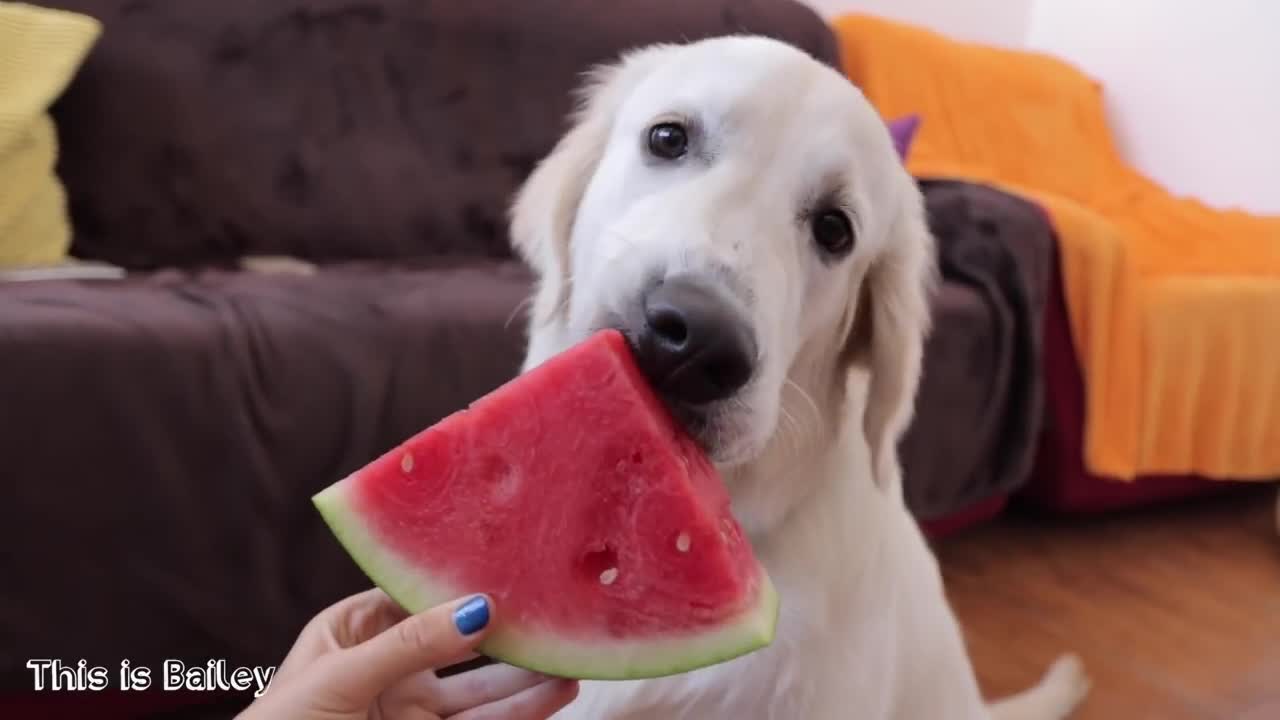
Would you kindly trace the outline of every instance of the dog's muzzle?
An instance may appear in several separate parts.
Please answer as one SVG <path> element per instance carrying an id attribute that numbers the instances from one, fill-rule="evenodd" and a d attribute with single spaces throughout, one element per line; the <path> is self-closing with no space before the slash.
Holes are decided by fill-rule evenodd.
<path id="1" fill-rule="evenodd" d="M 750 323 L 734 298 L 716 278 L 695 275 L 675 275 L 646 290 L 641 299 L 642 311 L 636 327 L 629 334 L 638 364 L 658 392 L 670 403 L 689 409 L 696 409 L 730 397 L 749 382 L 756 367 L 757 343 Z"/>

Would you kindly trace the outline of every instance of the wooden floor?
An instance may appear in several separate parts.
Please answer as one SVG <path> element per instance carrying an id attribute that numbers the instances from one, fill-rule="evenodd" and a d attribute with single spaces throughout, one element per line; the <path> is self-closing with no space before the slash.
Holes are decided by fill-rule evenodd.
<path id="1" fill-rule="evenodd" d="M 1276 532 L 1274 488 L 1250 489 L 1242 494 L 1095 519 L 1062 521 L 1018 515 L 941 541 L 937 547 L 953 604 L 959 614 L 984 690 L 989 696 L 1002 696 L 1032 685 L 1055 657 L 1066 650 L 1080 654 L 1093 681 L 1093 690 L 1077 718 L 1087 720 L 1280 720 L 1280 537 Z"/>

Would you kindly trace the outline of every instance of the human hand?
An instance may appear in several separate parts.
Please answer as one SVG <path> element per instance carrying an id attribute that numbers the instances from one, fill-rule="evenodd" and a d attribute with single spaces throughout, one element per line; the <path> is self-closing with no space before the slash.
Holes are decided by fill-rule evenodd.
<path id="1" fill-rule="evenodd" d="M 492 665 L 446 678 L 438 678 L 432 670 L 468 660 L 488 630 L 494 605 L 485 595 L 448 603 L 410 617 L 388 595 L 376 589 L 348 597 L 318 614 L 302 631 L 265 693 L 237 717 L 243 720 L 545 720 L 577 697 L 578 687 L 576 681 L 550 678 L 506 665 Z"/>

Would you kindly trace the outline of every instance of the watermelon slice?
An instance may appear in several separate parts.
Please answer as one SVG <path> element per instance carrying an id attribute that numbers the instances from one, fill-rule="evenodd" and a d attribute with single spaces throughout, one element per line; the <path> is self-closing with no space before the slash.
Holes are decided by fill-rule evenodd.
<path id="1" fill-rule="evenodd" d="M 342 544 L 373 581 L 412 613 L 473 592 L 487 592 L 497 601 L 498 617 L 481 650 L 494 659 L 551 675 L 583 679 L 635 679 L 687 672 L 751 652 L 772 643 L 779 606 L 774 588 L 730 510 L 729 498 L 715 467 L 672 418 L 636 366 L 620 333 L 608 329 L 520 376 L 316 495 L 313 501 Z"/>

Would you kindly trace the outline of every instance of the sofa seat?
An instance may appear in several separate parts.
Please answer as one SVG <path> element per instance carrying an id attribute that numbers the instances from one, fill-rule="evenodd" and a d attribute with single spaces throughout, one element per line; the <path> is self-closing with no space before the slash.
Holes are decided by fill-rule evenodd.
<path id="1" fill-rule="evenodd" d="M 329 268 L 312 277 L 269 276 L 237 272 L 161 273 L 119 281 L 0 283 L 0 433 L 6 448 L 0 470 L 7 498 L 0 509 L 7 547 L 39 550 L 0 553 L 0 689 L 29 686 L 28 657 L 69 657 L 117 667 L 124 649 L 135 664 L 189 657 L 200 663 L 211 656 L 248 664 L 277 662 L 306 618 L 329 602 L 368 585 L 311 508 L 309 496 L 512 376 L 520 364 L 524 326 L 515 313 L 529 289 L 529 274 L 514 262 L 409 268 L 368 265 Z"/>

